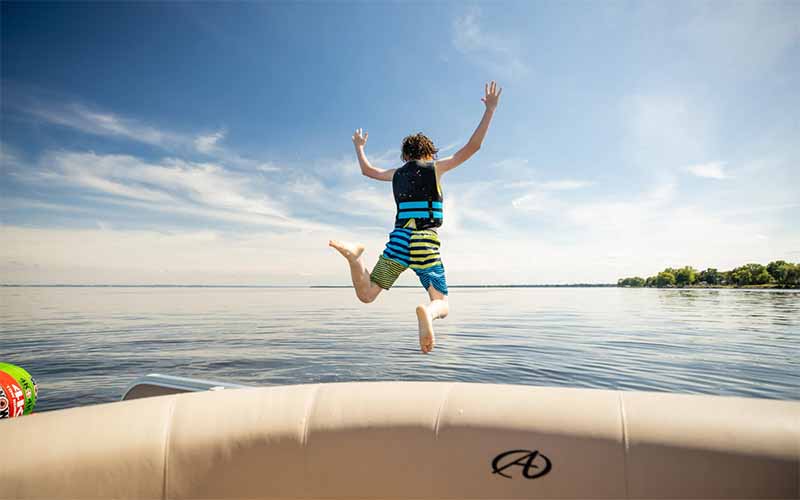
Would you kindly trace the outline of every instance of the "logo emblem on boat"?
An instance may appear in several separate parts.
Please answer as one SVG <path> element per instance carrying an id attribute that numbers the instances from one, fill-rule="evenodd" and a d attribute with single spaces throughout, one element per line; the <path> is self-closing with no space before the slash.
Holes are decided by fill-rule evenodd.
<path id="1" fill-rule="evenodd" d="M 509 479 L 513 477 L 502 472 L 513 466 L 518 466 L 522 468 L 522 476 L 528 479 L 534 479 L 542 476 L 548 473 L 552 467 L 551 460 L 537 450 L 523 450 L 519 449 L 504 452 L 496 456 L 492 462 L 493 473 Z"/>

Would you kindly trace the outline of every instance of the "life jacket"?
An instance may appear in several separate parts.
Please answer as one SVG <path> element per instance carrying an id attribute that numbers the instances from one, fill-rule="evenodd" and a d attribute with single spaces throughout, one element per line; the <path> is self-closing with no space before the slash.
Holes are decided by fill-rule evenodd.
<path id="1" fill-rule="evenodd" d="M 392 181 L 393 191 L 397 209 L 395 227 L 399 228 L 422 229 L 434 228 L 442 225 L 443 219 L 443 197 L 436 176 L 434 161 L 411 160 L 395 171 Z"/>

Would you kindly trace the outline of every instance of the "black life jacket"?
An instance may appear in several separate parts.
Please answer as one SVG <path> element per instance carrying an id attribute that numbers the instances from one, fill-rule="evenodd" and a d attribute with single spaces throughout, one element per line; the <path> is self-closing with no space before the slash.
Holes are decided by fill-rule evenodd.
<path id="1" fill-rule="evenodd" d="M 443 197 L 437 182 L 434 161 L 411 160 L 395 171 L 392 181 L 394 196 L 397 208 L 395 226 L 396 228 L 425 229 L 438 227 L 442 225 L 443 219 Z"/>

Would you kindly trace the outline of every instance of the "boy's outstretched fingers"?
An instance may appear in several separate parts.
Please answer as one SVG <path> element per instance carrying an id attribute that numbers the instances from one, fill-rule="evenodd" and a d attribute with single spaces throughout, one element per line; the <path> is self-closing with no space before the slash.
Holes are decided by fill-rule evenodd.
<path id="1" fill-rule="evenodd" d="M 366 144 L 368 136 L 368 131 L 362 137 L 362 129 L 358 127 L 355 131 L 352 137 L 353 143 L 357 146 L 362 146 Z"/>
<path id="2" fill-rule="evenodd" d="M 485 84 L 485 96 L 481 100 L 486 104 L 487 108 L 492 109 L 496 109 L 500 95 L 502 91 L 502 87 L 498 89 L 497 85 L 495 81 L 491 81 L 491 83 Z"/>

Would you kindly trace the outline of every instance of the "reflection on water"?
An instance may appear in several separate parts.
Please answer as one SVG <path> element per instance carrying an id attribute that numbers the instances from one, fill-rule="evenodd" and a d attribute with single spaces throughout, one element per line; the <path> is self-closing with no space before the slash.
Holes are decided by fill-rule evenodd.
<path id="1" fill-rule="evenodd" d="M 618 289 L 614 288 L 564 289 L 452 289 L 450 317 L 437 323 L 437 348 L 430 356 L 419 354 L 414 306 L 425 297 L 420 289 L 397 289 L 381 295 L 374 304 L 360 304 L 347 289 L 159 288 L 0 288 L 0 359 L 25 366 L 41 386 L 37 410 L 68 407 L 117 400 L 131 380 L 150 372 L 264 385 L 361 380 L 444 380 L 734 395 L 800 400 L 800 292 L 784 291 Z"/>

